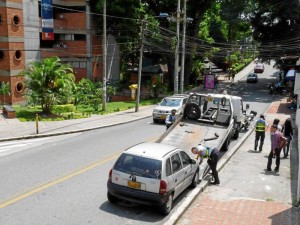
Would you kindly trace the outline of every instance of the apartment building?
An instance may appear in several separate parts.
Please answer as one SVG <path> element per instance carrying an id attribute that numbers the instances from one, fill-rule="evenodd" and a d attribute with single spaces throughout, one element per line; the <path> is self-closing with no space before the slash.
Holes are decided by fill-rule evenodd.
<path id="1" fill-rule="evenodd" d="M 0 82 L 9 82 L 11 89 L 11 95 L 6 97 L 6 103 L 14 104 L 27 101 L 24 95 L 25 87 L 24 82 L 24 77 L 19 75 L 22 71 L 30 62 L 53 56 L 58 56 L 64 62 L 69 64 L 73 67 L 77 82 L 83 78 L 87 78 L 91 80 L 101 81 L 103 77 L 102 31 L 96 30 L 95 21 L 99 15 L 91 12 L 91 7 L 88 0 L 52 0 L 53 20 L 53 32 L 50 38 L 42 31 L 42 25 L 41 0 L 0 0 Z M 119 80 L 120 61 L 119 48 L 112 35 L 107 35 L 107 80 Z M 0 96 L 0 104 L 4 101 Z"/>

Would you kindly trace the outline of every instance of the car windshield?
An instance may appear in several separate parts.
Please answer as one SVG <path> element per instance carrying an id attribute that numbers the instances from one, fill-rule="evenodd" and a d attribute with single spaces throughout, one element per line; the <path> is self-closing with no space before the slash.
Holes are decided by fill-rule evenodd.
<path id="1" fill-rule="evenodd" d="M 181 102 L 181 99 L 170 99 L 166 98 L 162 100 L 160 104 L 160 106 L 176 107 L 179 107 Z"/>
<path id="2" fill-rule="evenodd" d="M 114 166 L 114 170 L 115 170 L 129 174 L 149 178 L 157 179 L 161 179 L 161 161 L 159 160 L 152 159 L 138 156 L 129 154 L 123 153 L 119 158 Z"/>
<path id="3" fill-rule="evenodd" d="M 249 74 L 248 77 L 256 77 L 256 75 L 254 74 Z"/>

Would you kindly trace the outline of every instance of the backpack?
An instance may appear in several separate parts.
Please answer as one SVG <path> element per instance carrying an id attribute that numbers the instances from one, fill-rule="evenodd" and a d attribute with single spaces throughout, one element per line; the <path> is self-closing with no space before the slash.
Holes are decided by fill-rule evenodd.
<path id="1" fill-rule="evenodd" d="M 285 138 L 285 137 L 281 135 L 280 137 L 279 144 L 279 149 L 281 149 L 287 146 L 288 140 L 287 142 L 287 138 Z"/>

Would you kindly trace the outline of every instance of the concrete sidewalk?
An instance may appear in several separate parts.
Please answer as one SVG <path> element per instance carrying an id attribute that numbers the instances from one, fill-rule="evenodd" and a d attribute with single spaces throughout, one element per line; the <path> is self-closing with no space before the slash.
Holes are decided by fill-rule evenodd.
<path id="1" fill-rule="evenodd" d="M 264 146 L 262 152 L 254 151 L 254 146 L 255 132 L 252 133 L 236 151 L 227 163 L 220 162 L 218 166 L 220 171 L 220 175 L 221 184 L 218 186 L 207 186 L 203 193 L 199 194 L 191 204 L 187 207 L 185 212 L 176 220 L 171 224 L 186 225 L 199 225 L 212 224 L 219 225 L 220 224 L 233 225 L 300 225 L 300 208 L 292 206 L 297 203 L 297 198 L 298 168 L 299 164 L 298 160 L 297 131 L 295 128 L 294 138 L 291 144 L 290 155 L 287 159 L 282 158 L 284 153 L 281 153 L 281 161 L 279 173 L 271 172 L 266 171 L 267 161 L 271 146 L 270 135 L 267 131 Z M 294 129 L 295 127 L 295 113 L 288 109 L 286 99 L 280 101 L 273 102 L 266 113 L 266 118 L 269 124 L 272 124 L 274 118 L 279 118 L 282 125 L 287 117 L 292 119 Z M 273 159 L 272 170 L 275 166 L 275 159 Z"/>

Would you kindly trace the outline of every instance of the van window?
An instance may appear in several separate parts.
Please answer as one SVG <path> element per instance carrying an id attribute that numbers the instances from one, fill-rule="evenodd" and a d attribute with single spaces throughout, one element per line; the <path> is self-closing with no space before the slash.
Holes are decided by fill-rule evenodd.
<path id="1" fill-rule="evenodd" d="M 115 164 L 113 169 L 122 172 L 133 175 L 135 175 L 148 178 L 161 179 L 161 161 L 159 160 L 152 159 L 133 155 L 129 154 L 123 153 L 119 158 Z"/>

